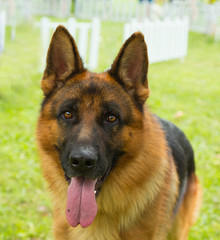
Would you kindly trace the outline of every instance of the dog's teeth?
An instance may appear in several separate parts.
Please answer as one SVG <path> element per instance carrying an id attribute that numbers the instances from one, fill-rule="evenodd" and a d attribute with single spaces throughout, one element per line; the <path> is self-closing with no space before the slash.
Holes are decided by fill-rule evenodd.
<path id="1" fill-rule="evenodd" d="M 96 194 L 96 190 L 95 189 L 94 194 Z"/>

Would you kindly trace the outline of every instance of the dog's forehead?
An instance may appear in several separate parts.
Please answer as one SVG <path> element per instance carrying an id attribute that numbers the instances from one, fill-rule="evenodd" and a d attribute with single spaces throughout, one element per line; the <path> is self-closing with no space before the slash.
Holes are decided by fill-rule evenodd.
<path id="1" fill-rule="evenodd" d="M 66 106 L 72 103 L 78 106 L 83 106 L 84 110 L 93 107 L 99 108 L 101 106 L 106 106 L 108 105 L 122 107 L 123 109 L 127 109 L 126 105 L 128 105 L 129 98 L 121 86 L 113 79 L 111 79 L 102 74 L 89 74 L 85 75 L 77 76 L 77 78 L 73 78 L 67 81 L 63 87 L 59 90 L 54 98 L 54 103 L 51 104 L 57 108 L 57 109 L 63 105 Z"/>
<path id="2" fill-rule="evenodd" d="M 121 97 L 123 102 L 125 93 L 123 89 L 114 79 L 110 79 L 105 76 L 106 75 L 98 74 L 91 74 L 84 76 L 84 74 L 81 78 L 80 76 L 76 79 L 74 79 L 74 78 L 67 82 L 66 86 L 64 88 L 66 89 L 62 92 L 65 94 L 68 94 L 69 97 L 77 97 L 82 99 L 87 99 L 96 98 L 101 100 L 102 102 L 104 99 L 109 100 L 119 100 Z"/>

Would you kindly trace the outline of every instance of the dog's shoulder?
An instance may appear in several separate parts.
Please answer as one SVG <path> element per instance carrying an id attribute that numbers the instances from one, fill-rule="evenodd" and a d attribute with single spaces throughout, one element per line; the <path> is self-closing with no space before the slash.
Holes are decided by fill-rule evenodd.
<path id="1" fill-rule="evenodd" d="M 180 181 L 181 182 L 193 172 L 195 171 L 194 155 L 192 147 L 189 141 L 185 135 L 182 130 L 181 130 L 171 122 L 156 116 L 157 119 L 165 133 L 167 143 L 175 162 Z"/>

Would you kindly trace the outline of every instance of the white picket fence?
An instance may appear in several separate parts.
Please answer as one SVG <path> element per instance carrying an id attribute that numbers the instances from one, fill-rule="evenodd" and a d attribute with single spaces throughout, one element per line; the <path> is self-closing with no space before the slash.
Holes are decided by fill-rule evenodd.
<path id="1" fill-rule="evenodd" d="M 207 4 L 202 2 L 198 2 L 195 14 L 191 20 L 191 24 L 190 29 L 192 31 L 206 34 L 215 36 L 216 40 L 220 40 L 220 2 L 217 2 L 213 4 Z"/>
<path id="2" fill-rule="evenodd" d="M 155 4 L 150 4 L 146 0 L 141 3 L 136 0 L 75 0 L 75 11 L 74 15 L 78 18 L 85 19 L 90 19 L 94 17 L 98 17 L 104 20 L 119 21 L 128 21 L 133 18 L 143 19 L 143 18 L 152 16 L 154 18 L 160 12 L 159 5 Z"/>
<path id="3" fill-rule="evenodd" d="M 145 38 L 148 48 L 149 62 L 151 63 L 169 60 L 172 59 L 182 59 L 186 56 L 187 52 L 188 44 L 188 30 L 189 22 L 187 17 L 183 19 L 169 20 L 169 19 L 162 21 L 156 21 L 152 22 L 146 19 L 142 22 L 138 22 L 138 21 L 134 19 L 130 22 L 124 25 L 124 40 L 126 40 L 132 33 L 136 31 L 140 31 L 144 34 Z"/>
<path id="4" fill-rule="evenodd" d="M 5 36 L 6 20 L 6 15 L 5 11 L 0 11 L 0 53 L 4 50 L 5 42 Z"/>
<path id="5" fill-rule="evenodd" d="M 30 3 L 31 11 L 33 15 L 41 15 L 65 17 L 69 17 L 71 14 L 72 0 L 36 0 L 18 0 L 21 1 L 27 1 Z"/>
<path id="6" fill-rule="evenodd" d="M 43 17 L 40 22 L 39 26 L 40 26 L 41 37 L 42 49 L 43 52 L 42 57 L 40 71 L 42 71 L 45 66 L 47 52 L 51 38 L 52 34 L 58 25 L 62 25 L 66 27 L 76 41 L 79 49 L 80 54 L 85 64 L 90 70 L 94 70 L 98 66 L 99 46 L 101 26 L 101 22 L 98 18 L 94 18 L 91 22 L 78 22 L 73 18 L 69 18 L 67 22 L 52 22 L 48 17 Z"/>

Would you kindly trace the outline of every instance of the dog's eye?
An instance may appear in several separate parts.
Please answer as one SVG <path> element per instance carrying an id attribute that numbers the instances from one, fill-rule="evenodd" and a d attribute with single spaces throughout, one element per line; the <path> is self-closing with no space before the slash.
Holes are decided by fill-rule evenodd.
<path id="1" fill-rule="evenodd" d="M 67 111 L 63 113 L 64 118 L 67 119 L 71 119 L 73 116 L 71 112 Z"/>
<path id="2" fill-rule="evenodd" d="M 115 115 L 111 114 L 112 115 L 108 115 L 106 121 L 107 119 L 107 122 L 111 123 L 115 123 L 117 121 L 117 117 Z"/>

